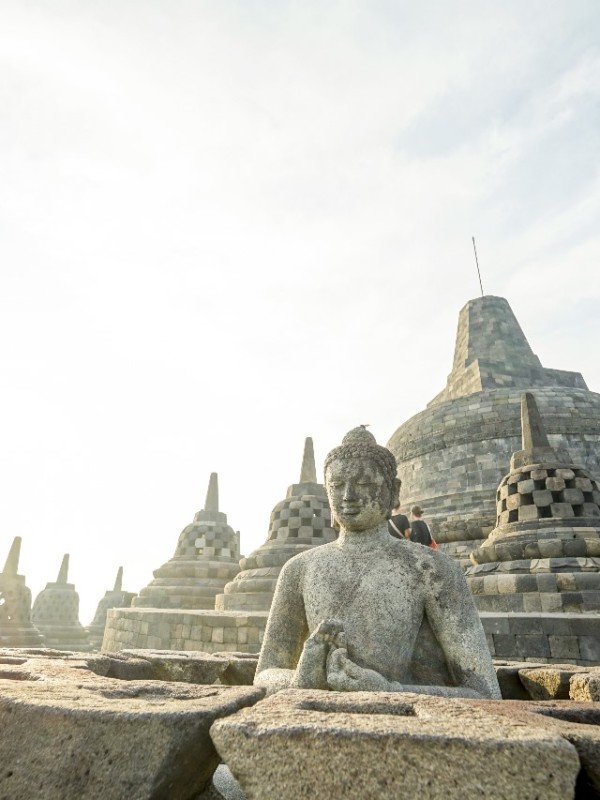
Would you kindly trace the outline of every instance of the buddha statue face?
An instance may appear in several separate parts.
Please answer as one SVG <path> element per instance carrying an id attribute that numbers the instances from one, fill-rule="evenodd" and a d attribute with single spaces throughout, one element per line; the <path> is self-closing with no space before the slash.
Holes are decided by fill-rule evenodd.
<path id="1" fill-rule="evenodd" d="M 396 464 L 393 454 L 385 448 L 377 445 L 374 437 L 363 425 L 346 433 L 340 447 L 335 448 L 327 455 L 325 463 L 325 483 L 334 521 L 342 528 L 349 531 L 363 531 L 376 527 L 389 517 L 392 507 L 398 504 L 398 494 L 400 483 L 396 476 Z"/>
<path id="2" fill-rule="evenodd" d="M 392 500 L 389 486 L 383 473 L 376 463 L 358 458 L 343 459 L 339 458 L 334 460 L 327 466 L 325 478 L 327 492 L 334 519 L 343 528 L 349 531 L 362 531 L 373 528 L 386 520 L 389 515 Z"/>

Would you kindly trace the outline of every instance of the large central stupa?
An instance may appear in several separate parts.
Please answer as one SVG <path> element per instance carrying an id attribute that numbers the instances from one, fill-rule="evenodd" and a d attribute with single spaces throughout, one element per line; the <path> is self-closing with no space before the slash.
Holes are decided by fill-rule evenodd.
<path id="1" fill-rule="evenodd" d="M 402 481 L 401 501 L 405 509 L 416 503 L 423 508 L 444 550 L 467 564 L 469 553 L 490 533 L 496 522 L 495 494 L 512 453 L 519 449 L 521 440 L 520 419 L 521 394 L 533 390 L 552 446 L 567 449 L 573 460 L 594 475 L 600 474 L 600 394 L 589 391 L 581 373 L 545 368 L 531 348 L 507 301 L 501 297 L 485 296 L 468 302 L 460 312 L 453 365 L 446 387 L 428 405 L 426 409 L 404 423 L 393 435 L 388 444 L 398 461 L 398 474 Z"/>

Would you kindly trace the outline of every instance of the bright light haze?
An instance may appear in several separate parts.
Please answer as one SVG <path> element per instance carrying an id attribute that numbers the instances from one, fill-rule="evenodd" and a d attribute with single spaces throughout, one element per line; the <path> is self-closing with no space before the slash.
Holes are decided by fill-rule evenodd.
<path id="1" fill-rule="evenodd" d="M 203 504 L 210 471 L 219 472 L 221 506 L 247 554 L 265 541 L 271 509 L 299 477 L 305 436 L 314 437 L 318 475 L 326 453 L 355 425 L 367 422 L 381 443 L 443 388 L 451 366 L 459 309 L 480 292 L 470 237 L 475 234 L 485 293 L 506 296 L 543 366 L 582 372 L 590 389 L 600 390 L 600 5 L 597 0 L 470 2 L 384 0 L 203 2 L 122 0 L 0 0 L 0 333 L 2 414 L 0 418 L 0 559 L 3 563 L 14 535 L 23 536 L 20 569 L 35 596 L 58 572 L 63 552 L 71 553 L 70 577 L 81 597 L 81 621 L 85 625 L 122 564 L 125 590 L 139 591 L 174 551 L 179 533 Z"/>

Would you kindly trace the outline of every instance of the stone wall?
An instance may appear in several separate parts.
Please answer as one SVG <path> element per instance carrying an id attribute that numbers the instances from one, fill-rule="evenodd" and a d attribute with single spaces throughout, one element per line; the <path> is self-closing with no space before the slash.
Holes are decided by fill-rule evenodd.
<path id="1" fill-rule="evenodd" d="M 112 653 L 124 649 L 143 648 L 158 650 L 202 651 L 207 653 L 224 652 L 256 653 L 260 650 L 268 612 L 257 612 L 253 614 L 186 609 L 182 611 L 166 609 L 113 609 L 108 611 L 102 650 Z"/>
<path id="2" fill-rule="evenodd" d="M 524 613 L 495 613 L 479 612 L 492 657 L 500 659 L 520 660 L 544 663 L 568 663 L 586 666 L 597 666 L 600 662 L 600 615 L 560 613 L 553 614 L 549 613 L 532 614 Z"/>

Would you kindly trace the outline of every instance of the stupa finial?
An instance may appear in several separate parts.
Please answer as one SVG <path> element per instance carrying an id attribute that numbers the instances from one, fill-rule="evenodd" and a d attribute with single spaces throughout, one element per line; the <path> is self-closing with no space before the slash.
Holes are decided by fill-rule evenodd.
<path id="1" fill-rule="evenodd" d="M 22 538 L 17 535 L 13 540 L 12 544 L 3 569 L 3 574 L 8 575 L 18 575 L 18 568 Z"/>
<path id="2" fill-rule="evenodd" d="M 548 437 L 543 422 L 534 397 L 532 393 L 526 392 L 521 397 L 521 417 L 522 439 L 522 450 L 532 452 L 539 448 L 550 448 Z"/>
<path id="3" fill-rule="evenodd" d="M 218 482 L 218 474 L 214 471 L 210 476 L 204 508 L 205 511 L 215 512 L 219 512 Z"/>
<path id="4" fill-rule="evenodd" d="M 122 591 L 123 566 L 119 566 L 114 585 L 113 591 L 118 592 Z"/>
<path id="5" fill-rule="evenodd" d="M 537 464 L 542 463 L 546 464 L 555 463 L 572 464 L 572 459 L 568 451 L 563 447 L 555 447 L 551 445 L 534 396 L 531 392 L 526 392 L 521 395 L 521 419 L 522 449 L 513 453 L 510 462 L 510 468 L 511 472 L 529 464 Z"/>
<path id="6" fill-rule="evenodd" d="M 69 555 L 70 554 L 64 554 L 61 565 L 58 575 L 56 583 L 64 584 L 68 583 Z"/>
<path id="7" fill-rule="evenodd" d="M 305 442 L 300 478 L 300 483 L 317 483 L 317 479 L 314 454 L 313 441 L 311 437 L 306 437 Z"/>

